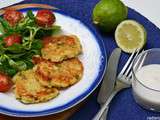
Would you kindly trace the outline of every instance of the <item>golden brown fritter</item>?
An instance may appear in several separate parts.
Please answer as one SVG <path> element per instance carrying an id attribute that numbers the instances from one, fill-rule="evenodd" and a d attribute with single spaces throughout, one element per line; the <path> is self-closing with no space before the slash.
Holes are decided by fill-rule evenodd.
<path id="1" fill-rule="evenodd" d="M 15 82 L 15 90 L 14 90 L 17 100 L 18 98 L 21 102 L 26 103 L 35 103 L 44 102 L 49 100 L 55 97 L 59 94 L 59 91 L 55 88 L 46 88 L 44 87 L 36 80 L 35 75 L 33 70 L 26 70 L 28 71 L 24 71 L 20 72 L 13 77 L 13 81 Z"/>
<path id="2" fill-rule="evenodd" d="M 66 59 L 75 57 L 79 55 L 82 51 L 82 49 L 79 39 L 74 35 L 66 36 L 68 35 L 62 35 L 60 36 L 48 37 L 44 39 L 44 47 L 41 49 L 42 57 L 48 60 L 50 60 L 54 62 L 59 62 L 63 60 L 67 60 Z"/>
<path id="3" fill-rule="evenodd" d="M 81 62 L 80 62 L 78 58 L 73 58 L 61 62 L 55 63 L 47 61 L 42 61 L 35 66 L 34 69 L 36 77 L 42 85 L 49 87 L 59 87 L 64 88 L 72 85 L 79 81 L 82 77 L 83 73 L 83 66 Z"/>

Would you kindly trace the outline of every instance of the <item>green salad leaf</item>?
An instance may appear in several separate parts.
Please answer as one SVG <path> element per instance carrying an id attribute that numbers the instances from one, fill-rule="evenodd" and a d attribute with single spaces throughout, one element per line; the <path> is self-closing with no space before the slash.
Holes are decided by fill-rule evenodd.
<path id="1" fill-rule="evenodd" d="M 5 49 L 5 50 L 10 52 L 13 53 L 21 53 L 25 52 L 25 51 L 22 45 L 18 44 L 14 43 L 16 44 L 13 44 L 13 45 L 3 49 Z"/>
<path id="2" fill-rule="evenodd" d="M 28 16 L 31 20 L 35 20 L 35 17 L 32 11 L 33 10 L 28 10 L 27 14 L 27 18 Z"/>
<path id="3" fill-rule="evenodd" d="M 9 75 L 10 76 L 12 76 L 16 74 L 17 72 L 17 70 L 16 69 L 11 67 L 7 62 L 2 63 L 4 64 L 0 64 L 0 71 L 5 73 Z"/>
<path id="4" fill-rule="evenodd" d="M 5 33 L 5 31 L 3 26 L 0 22 L 0 33 L 3 34 Z"/>
<path id="5" fill-rule="evenodd" d="M 14 30 L 12 28 L 7 21 L 6 21 L 2 18 L 0 16 L 1 29 L 5 30 L 3 32 L 7 33 L 8 32 L 12 32 Z M 2 32 L 2 31 L 1 30 L 1 32 Z"/>
<path id="6" fill-rule="evenodd" d="M 37 32 L 35 36 L 36 39 L 38 39 L 42 38 L 46 36 L 51 36 L 57 34 L 61 32 L 61 27 L 57 25 L 55 25 L 53 26 L 48 28 L 44 28 L 40 27 L 40 28 Z"/>
<path id="7" fill-rule="evenodd" d="M 8 22 L 1 17 L 0 18 L 0 71 L 4 72 L 11 76 L 15 75 L 18 71 L 26 70 L 31 68 L 34 66 L 32 62 L 32 57 L 35 55 L 41 55 L 41 49 L 43 46 L 42 41 L 43 37 L 47 36 L 51 36 L 59 33 L 60 31 L 61 33 L 61 27 L 56 25 L 51 26 L 53 27 L 47 27 L 49 28 L 44 27 L 44 28 L 37 25 L 36 22 L 35 16 L 31 10 L 29 10 L 25 16 L 19 23 L 14 26 L 10 26 Z M 22 39 L 22 42 L 19 44 L 20 43 L 16 43 L 8 47 L 6 47 L 3 40 L 5 39 L 3 38 L 13 34 L 17 34 L 21 35 Z"/>
<path id="8" fill-rule="evenodd" d="M 23 61 L 13 61 L 11 58 L 9 61 L 9 65 L 14 68 L 20 71 L 22 70 L 26 70 L 27 68 L 27 66 L 25 62 Z"/>

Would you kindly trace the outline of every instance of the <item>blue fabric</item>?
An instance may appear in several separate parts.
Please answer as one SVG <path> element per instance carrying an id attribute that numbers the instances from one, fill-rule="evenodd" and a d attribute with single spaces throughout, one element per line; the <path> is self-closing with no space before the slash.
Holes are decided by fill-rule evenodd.
<path id="1" fill-rule="evenodd" d="M 152 112 L 153 111 L 148 111 L 142 108 L 138 105 L 135 102 L 132 95 L 132 91 L 131 89 L 128 89 L 121 91 L 113 100 L 110 107 L 108 118 L 108 120 L 148 120 L 147 117 L 156 116 L 160 117 L 160 113 Z M 99 0 L 26 0 L 26 1 L 22 3 L 43 3 L 52 5 L 59 8 L 69 14 L 74 16 L 78 18 L 84 22 L 90 22 L 92 25 L 92 21 L 91 17 L 93 8 L 95 5 Z M 148 34 L 147 37 L 147 42 L 146 49 L 153 48 L 159 48 L 160 46 L 160 31 L 157 27 L 144 17 L 135 11 L 131 9 L 129 9 L 128 15 L 128 19 L 133 19 L 144 25 L 146 29 Z M 91 95 L 91 97 L 87 100 L 87 104 L 82 107 L 80 111 L 79 111 L 70 118 L 70 120 L 91 120 L 91 118 L 95 115 L 99 108 L 99 106 L 96 100 L 98 89 Z M 112 51 L 115 47 L 117 47 L 114 40 L 114 35 L 112 34 L 113 35 L 102 34 L 97 28 L 97 31 L 103 38 L 107 52 L 108 57 Z M 121 58 L 118 71 L 120 71 L 126 61 L 128 57 L 128 55 L 124 53 L 123 54 Z"/>

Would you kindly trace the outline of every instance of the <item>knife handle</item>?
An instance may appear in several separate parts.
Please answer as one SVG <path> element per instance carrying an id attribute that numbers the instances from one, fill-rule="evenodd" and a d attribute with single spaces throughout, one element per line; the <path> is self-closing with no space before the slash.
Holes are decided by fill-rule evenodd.
<path id="1" fill-rule="evenodd" d="M 107 120 L 107 115 L 109 108 L 108 106 L 103 113 L 100 119 L 101 120 Z"/>

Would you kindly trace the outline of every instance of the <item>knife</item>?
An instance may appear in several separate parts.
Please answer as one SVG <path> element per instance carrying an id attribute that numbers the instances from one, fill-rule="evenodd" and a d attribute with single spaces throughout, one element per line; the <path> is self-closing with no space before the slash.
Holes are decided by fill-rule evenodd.
<path id="1" fill-rule="evenodd" d="M 115 48 L 117 49 L 114 49 L 109 59 L 107 69 L 103 79 L 103 81 L 101 85 L 100 91 L 99 91 L 97 100 L 100 105 L 103 106 L 103 105 L 109 97 L 112 92 L 113 91 L 116 79 L 118 64 L 121 53 L 121 49 L 119 48 Z M 103 113 L 102 118 L 106 120 L 106 115 L 105 117 L 106 113 L 105 115 L 106 112 L 104 112 L 104 115 Z"/>

